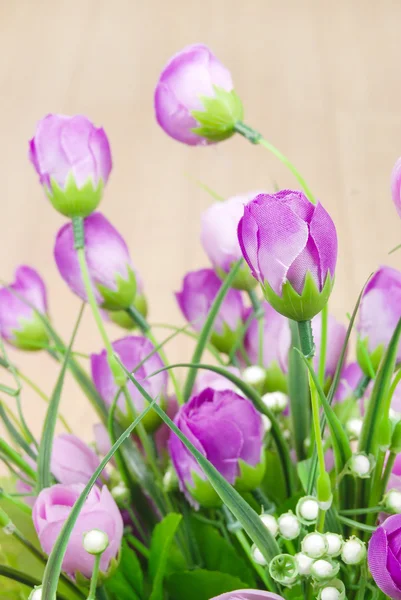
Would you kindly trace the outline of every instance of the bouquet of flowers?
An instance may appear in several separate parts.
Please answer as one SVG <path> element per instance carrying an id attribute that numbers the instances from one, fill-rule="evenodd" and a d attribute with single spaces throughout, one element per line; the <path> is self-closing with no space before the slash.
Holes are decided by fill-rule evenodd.
<path id="1" fill-rule="evenodd" d="M 1 383 L 0 417 L 5 435 L 0 438 L 0 458 L 9 472 L 0 487 L 0 583 L 2 599 L 59 600 L 320 600 L 401 599 L 401 271 L 382 266 L 367 281 L 345 326 L 327 312 L 335 275 L 338 242 L 334 222 L 291 162 L 246 122 L 230 73 L 206 46 L 198 44 L 186 48 L 169 60 L 155 88 L 156 120 L 168 135 L 185 144 L 206 146 L 238 135 L 269 150 L 292 171 L 299 189 L 256 192 L 214 201 L 202 216 L 201 241 L 210 266 L 186 274 L 176 300 L 187 323 L 182 327 L 172 325 L 166 338 L 157 337 L 149 322 L 144 285 L 123 238 L 98 208 L 113 165 L 108 137 L 85 117 L 50 114 L 39 122 L 28 155 L 50 202 L 68 220 L 55 237 L 54 256 L 61 278 L 83 302 L 69 341 L 62 340 L 49 317 L 46 285 L 37 271 L 28 266 L 17 267 L 14 282 L 0 289 L 0 366 L 6 383 Z M 93 443 L 88 445 L 73 433 L 59 410 L 66 377 L 73 377 L 96 412 Z M 9 357 L 8 344 L 25 351 L 50 353 L 58 372 L 57 383 L 48 398 Z M 87 357 L 76 350 L 75 339 L 86 304 L 96 322 L 103 348 Z M 23 412 L 22 398 L 27 385 L 48 402 L 40 439 L 35 438 Z M 193 356 L 176 365 L 168 362 L 168 342 L 178 335 L 195 339 Z M 392 196 L 401 216 L 401 159 L 392 173 Z M 110 320 L 122 328 L 121 338 L 112 342 L 107 331 Z M 356 356 L 351 357 L 346 348 L 356 331 Z"/>

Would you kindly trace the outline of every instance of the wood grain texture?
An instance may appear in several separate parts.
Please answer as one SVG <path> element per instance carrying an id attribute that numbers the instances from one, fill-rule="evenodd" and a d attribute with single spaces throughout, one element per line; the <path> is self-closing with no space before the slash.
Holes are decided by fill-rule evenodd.
<path id="1" fill-rule="evenodd" d="M 0 70 L 1 278 L 11 280 L 15 266 L 28 263 L 40 271 L 49 287 L 49 301 L 54 322 L 65 339 L 70 333 L 79 305 L 58 275 L 52 257 L 53 239 L 64 220 L 52 210 L 27 159 L 27 141 L 34 132 L 36 121 L 48 112 L 84 113 L 106 128 L 112 145 L 115 166 L 101 208 L 128 241 L 134 261 L 144 279 L 153 322 L 183 323 L 173 295 L 186 271 L 208 264 L 199 242 L 200 214 L 212 200 L 193 180 L 202 181 L 223 196 L 269 187 L 276 182 L 282 187 L 295 185 L 291 175 L 268 152 L 238 137 L 212 148 L 189 148 L 168 138 L 156 125 L 153 113 L 153 91 L 159 72 L 171 54 L 195 40 L 206 42 L 232 71 L 237 90 L 246 106 L 246 119 L 291 158 L 331 214 L 338 227 L 340 251 L 336 285 L 331 304 L 333 312 L 344 321 L 369 273 L 383 263 L 401 266 L 401 253 L 388 258 L 387 251 L 401 241 L 401 224 L 389 197 L 389 178 L 394 161 L 401 153 L 401 83 L 399 62 L 401 3 L 396 0 L 341 0 L 334 4 L 317 0 L 206 0 L 195 2 L 180 0 L 0 0 Z M 92 412 L 72 381 L 68 381 L 61 407 L 79 433 L 90 436 Z M 46 356 L 12 352 L 12 358 L 50 394 L 58 371 Z M 77 345 L 82 351 L 100 350 L 101 342 L 88 311 Z M 24 405 L 35 432 L 39 434 L 44 407 L 29 391 L 24 397 Z M 191 345 L 184 337 L 168 346 L 171 360 L 188 357 Z M 118 329 L 109 327 L 113 339 L 121 335 Z"/>

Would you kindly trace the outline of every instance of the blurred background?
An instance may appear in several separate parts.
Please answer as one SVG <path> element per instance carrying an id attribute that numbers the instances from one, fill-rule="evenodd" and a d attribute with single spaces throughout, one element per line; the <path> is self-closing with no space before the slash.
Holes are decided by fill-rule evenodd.
<path id="1" fill-rule="evenodd" d="M 143 278 L 150 307 L 150 322 L 183 324 L 173 293 L 180 288 L 183 275 L 189 270 L 209 265 L 199 242 L 200 215 L 213 199 L 197 184 L 198 180 L 225 197 L 257 189 L 296 186 L 291 174 L 262 147 L 254 147 L 239 136 L 210 148 L 189 148 L 167 137 L 154 121 L 153 92 L 160 70 L 174 52 L 193 42 L 205 42 L 232 72 L 236 90 L 244 102 L 247 122 L 259 130 L 292 160 L 336 222 L 339 238 L 339 260 L 331 306 L 332 312 L 345 322 L 368 275 L 382 263 L 401 267 L 401 252 L 388 257 L 389 250 L 401 242 L 401 223 L 391 202 L 389 190 L 390 172 L 401 151 L 401 83 L 399 55 L 401 4 L 398 0 L 357 0 L 328 3 L 317 0 L 207 0 L 196 2 L 180 0 L 0 0 L 0 122 L 1 228 L 0 279 L 11 282 L 16 265 L 27 264 L 37 268 L 47 283 L 51 315 L 56 328 L 66 340 L 71 333 L 80 305 L 59 276 L 52 257 L 54 236 L 65 220 L 52 209 L 27 158 L 27 142 L 34 132 L 37 120 L 49 112 L 82 113 L 104 127 L 112 144 L 114 167 L 101 208 L 129 243 L 133 261 Z M 10 357 L 50 395 L 60 369 L 43 353 L 26 354 L 10 351 Z M 62 397 L 62 410 L 76 431 L 89 438 L 93 420 L 91 408 L 70 379 Z M 75 347 L 82 352 L 100 351 L 102 344 L 88 309 Z M 26 415 L 36 433 L 40 432 L 45 405 L 29 391 L 23 396 Z M 171 361 L 189 358 L 192 343 L 182 336 L 165 347 Z M 117 327 L 108 327 L 113 340 L 124 335 Z M 160 340 L 167 335 L 163 330 L 155 330 Z"/>

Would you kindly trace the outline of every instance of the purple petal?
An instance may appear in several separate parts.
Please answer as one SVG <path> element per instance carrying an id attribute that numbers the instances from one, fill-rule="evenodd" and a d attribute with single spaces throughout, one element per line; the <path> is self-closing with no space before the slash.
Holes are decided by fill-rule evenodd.
<path id="1" fill-rule="evenodd" d="M 401 600 L 401 589 L 397 586 L 395 584 L 388 570 L 387 564 L 388 552 L 388 545 L 386 533 L 382 527 L 379 527 L 373 534 L 369 543 L 368 552 L 368 562 L 370 571 L 376 583 L 381 590 L 395 600 Z"/>
<path id="2" fill-rule="evenodd" d="M 323 288 L 327 275 L 329 272 L 332 278 L 334 276 L 337 258 L 337 235 L 335 226 L 330 216 L 319 202 L 314 211 L 309 227 L 310 235 L 314 242 L 319 257 L 320 287 Z"/>

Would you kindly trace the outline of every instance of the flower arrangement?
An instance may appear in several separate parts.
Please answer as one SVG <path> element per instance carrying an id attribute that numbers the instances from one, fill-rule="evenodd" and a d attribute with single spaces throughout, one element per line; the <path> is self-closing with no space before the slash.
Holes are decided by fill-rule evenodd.
<path id="1" fill-rule="evenodd" d="M 401 599 L 401 272 L 383 265 L 369 278 L 345 326 L 327 312 L 335 277 L 337 241 L 335 224 L 292 163 L 244 120 L 244 109 L 229 72 L 205 45 L 195 44 L 174 55 L 162 72 L 155 90 L 155 110 L 158 123 L 168 135 L 184 144 L 206 146 L 238 135 L 269 150 L 292 171 L 299 189 L 255 192 L 215 201 L 202 215 L 201 240 L 210 266 L 186 274 L 176 299 L 187 324 L 158 340 L 149 322 L 144 283 L 132 261 L 127 243 L 99 209 L 113 164 L 107 134 L 82 116 L 49 115 L 39 122 L 28 154 L 51 205 L 68 219 L 55 237 L 54 258 L 63 281 L 83 302 L 69 342 L 62 341 L 49 317 L 47 288 L 39 273 L 28 265 L 16 268 L 15 281 L 0 288 L 0 365 L 14 385 L 1 384 L 0 418 L 6 435 L 0 438 L 0 458 L 11 474 L 2 480 L 0 491 L 0 577 L 2 598 L 40 600 L 319 600 Z M 58 367 L 58 379 L 50 396 L 40 439 L 35 439 L 20 404 L 26 384 L 43 394 L 9 358 L 8 344 L 26 352 L 49 352 Z M 98 415 L 91 446 L 75 436 L 58 410 L 66 376 L 73 376 Z M 96 322 L 103 348 L 92 353 L 87 364 L 75 347 L 75 337 L 87 304 Z M 195 339 L 194 356 L 179 364 L 168 363 L 168 341 L 184 334 Z M 401 158 L 392 173 L 392 197 L 401 215 Z M 111 342 L 106 328 L 110 320 L 122 328 L 121 338 Z M 349 339 L 356 332 L 356 357 L 348 353 Z M 56 434 L 57 420 L 67 431 Z"/>

